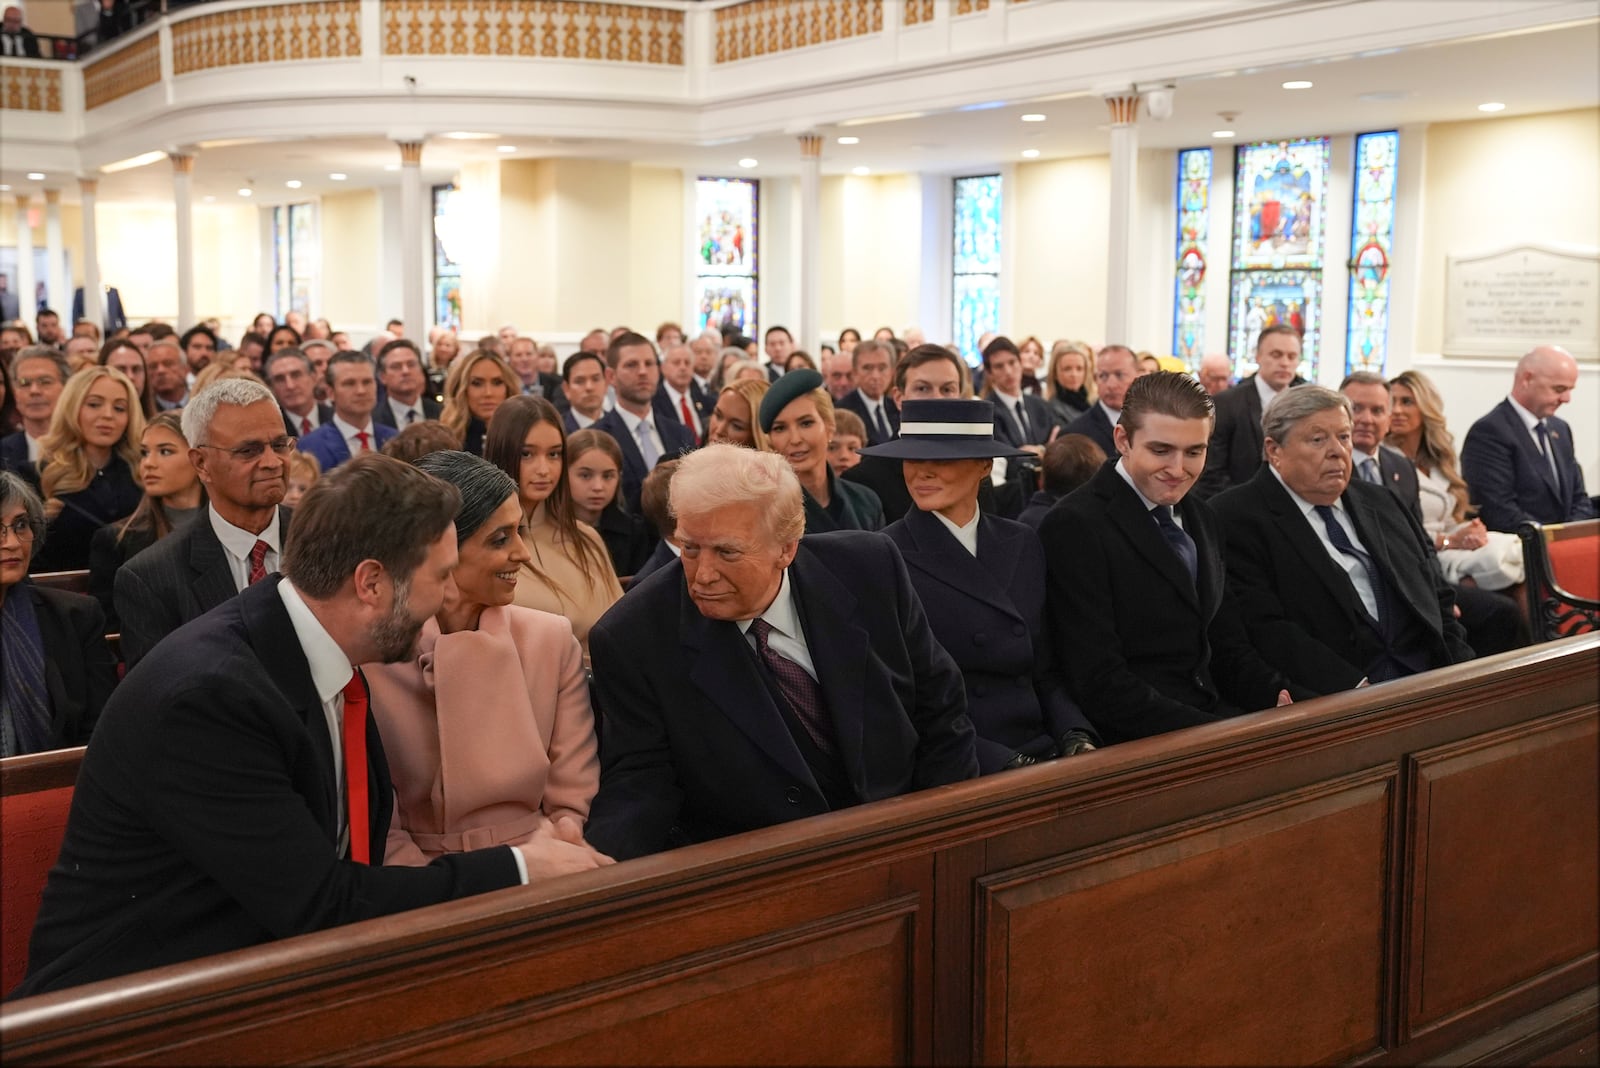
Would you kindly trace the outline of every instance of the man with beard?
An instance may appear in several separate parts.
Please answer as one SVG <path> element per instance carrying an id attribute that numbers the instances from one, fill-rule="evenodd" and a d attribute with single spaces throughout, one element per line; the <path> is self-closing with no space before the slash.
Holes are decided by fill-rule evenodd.
<path id="1" fill-rule="evenodd" d="M 281 577 L 267 578 L 173 636 L 129 674 L 105 709 L 84 759 L 57 866 L 48 881 L 30 946 L 30 970 L 20 992 L 30 995 L 297 935 L 595 866 L 575 823 L 561 821 L 524 844 L 445 855 L 424 867 L 385 867 L 381 861 L 395 797 L 360 664 L 411 659 L 424 623 L 442 605 L 458 555 L 453 520 L 461 499 L 456 488 L 392 458 L 370 453 L 320 480 L 303 499 Z M 276 422 L 270 398 L 262 404 L 264 425 Z"/>

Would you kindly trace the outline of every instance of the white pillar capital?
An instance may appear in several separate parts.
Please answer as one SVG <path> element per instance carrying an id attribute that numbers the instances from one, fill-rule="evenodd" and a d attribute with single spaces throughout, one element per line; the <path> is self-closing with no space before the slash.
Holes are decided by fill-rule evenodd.
<path id="1" fill-rule="evenodd" d="M 98 182 L 96 178 L 80 177 L 79 181 L 82 226 L 84 298 L 82 316 L 105 329 L 105 312 L 99 272 L 96 223 L 96 197 Z"/>

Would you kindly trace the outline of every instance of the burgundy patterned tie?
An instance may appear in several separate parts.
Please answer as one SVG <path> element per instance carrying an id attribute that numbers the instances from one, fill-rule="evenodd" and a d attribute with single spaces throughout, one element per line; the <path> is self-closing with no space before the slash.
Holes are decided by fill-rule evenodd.
<path id="1" fill-rule="evenodd" d="M 780 689 L 807 733 L 822 752 L 831 759 L 837 754 L 819 684 L 800 665 L 784 657 L 769 647 L 768 640 L 772 627 L 762 617 L 752 621 L 751 628 L 756 637 L 758 655 L 774 676 Z"/>
<path id="2" fill-rule="evenodd" d="M 267 577 L 267 572 L 265 566 L 265 557 L 271 546 L 263 540 L 257 540 L 249 556 L 249 567 L 247 579 L 248 585 L 254 585 Z"/>

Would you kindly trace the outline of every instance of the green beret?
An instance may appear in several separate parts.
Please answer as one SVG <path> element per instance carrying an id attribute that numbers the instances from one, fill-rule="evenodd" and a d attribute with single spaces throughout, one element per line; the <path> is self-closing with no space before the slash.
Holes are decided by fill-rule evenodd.
<path id="1" fill-rule="evenodd" d="M 814 370 L 802 368 L 784 374 L 773 383 L 762 399 L 759 411 L 759 423 L 764 432 L 770 432 L 773 423 L 784 408 L 793 401 L 822 387 L 824 383 L 822 375 Z"/>

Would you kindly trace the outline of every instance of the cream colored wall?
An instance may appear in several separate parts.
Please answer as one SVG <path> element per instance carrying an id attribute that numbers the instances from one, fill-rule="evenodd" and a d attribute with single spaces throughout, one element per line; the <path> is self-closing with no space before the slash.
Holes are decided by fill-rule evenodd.
<path id="1" fill-rule="evenodd" d="M 96 214 L 100 275 L 104 284 L 117 288 L 130 324 L 156 317 L 172 320 L 177 312 L 176 273 L 175 209 L 169 205 L 137 204 L 101 204 Z M 210 256 L 196 256 L 196 282 L 218 266 Z M 244 265 L 254 280 L 255 260 L 253 255 Z M 256 239 L 251 236 L 252 251 Z"/>
<path id="2" fill-rule="evenodd" d="M 688 249 L 684 249 L 684 176 L 682 170 L 633 166 L 631 170 L 628 240 L 630 290 L 625 321 L 641 332 L 653 335 L 655 327 L 663 321 L 685 322 L 685 283 L 689 270 Z"/>
<path id="3" fill-rule="evenodd" d="M 1108 254 L 1109 157 L 1094 157 L 1022 163 L 1016 166 L 1014 191 L 1008 189 L 1006 210 L 1019 212 L 1012 309 L 1004 309 L 1002 328 L 1016 337 L 1037 335 L 1047 346 L 1064 337 L 1099 343 L 1104 338 L 1106 302 L 1106 266 Z"/>
<path id="4" fill-rule="evenodd" d="M 386 318 L 380 307 L 380 277 L 377 264 L 383 238 L 380 199 L 377 191 L 369 189 L 325 196 L 320 200 L 321 298 L 318 314 L 334 323 L 374 323 Z"/>
<path id="5" fill-rule="evenodd" d="M 223 332 L 234 344 L 243 330 L 239 324 L 246 324 L 257 311 L 260 253 L 259 208 L 245 205 L 201 205 L 194 206 L 195 308 L 199 318 L 217 318 L 223 322 Z M 172 306 L 176 308 L 176 268 L 169 274 Z M 181 329 L 186 329 L 188 324 L 173 323 Z"/>
<path id="6" fill-rule="evenodd" d="M 917 319 L 920 278 L 922 200 L 919 177 L 907 174 L 825 177 L 820 188 L 821 262 L 819 323 L 830 336 L 851 325 L 868 337 L 878 327 L 888 325 L 898 332 Z M 778 250 L 767 248 L 763 255 L 781 254 Z"/>
<path id="7" fill-rule="evenodd" d="M 630 276 L 630 245 L 631 165 L 591 160 L 564 160 L 556 162 L 555 239 L 551 269 L 558 298 L 551 327 L 562 332 L 617 325 L 619 314 L 633 314 L 628 288 Z"/>

